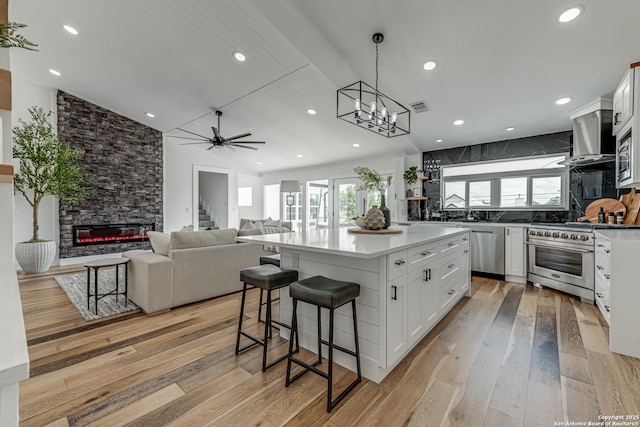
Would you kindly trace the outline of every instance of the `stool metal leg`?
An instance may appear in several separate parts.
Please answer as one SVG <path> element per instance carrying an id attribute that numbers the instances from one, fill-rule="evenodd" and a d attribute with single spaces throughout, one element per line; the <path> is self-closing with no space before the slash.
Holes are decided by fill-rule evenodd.
<path id="1" fill-rule="evenodd" d="M 322 362 L 322 342 L 321 321 L 321 307 L 317 305 L 317 330 L 318 352 L 318 364 Z"/>
<path id="2" fill-rule="evenodd" d="M 125 304 L 125 308 L 128 304 L 128 263 L 125 263 L 124 266 L 124 270 L 125 288 L 124 292 Z"/>
<path id="3" fill-rule="evenodd" d="M 262 322 L 262 308 L 263 302 L 262 304 L 263 298 L 263 290 L 264 289 L 260 288 L 260 297 L 259 304 L 258 317 L 258 321 L 261 322 Z"/>
<path id="4" fill-rule="evenodd" d="M 115 289 L 116 291 L 115 293 L 116 305 L 118 301 L 119 285 L 119 267 L 117 264 L 115 267 L 116 289 L 115 287 Z"/>
<path id="5" fill-rule="evenodd" d="M 291 372 L 292 355 L 293 349 L 293 344 L 294 336 L 297 336 L 297 300 L 293 298 L 293 310 L 291 324 L 291 330 L 289 343 L 289 347 L 287 361 L 287 365 L 285 386 L 288 387 L 291 382 L 290 376 Z"/>
<path id="6" fill-rule="evenodd" d="M 271 290 L 267 290 L 267 298 L 266 315 L 264 331 L 263 346 L 262 372 L 265 372 L 267 363 L 267 340 L 271 335 Z M 262 297 L 261 299 L 260 303 L 262 301 Z"/>
<path id="7" fill-rule="evenodd" d="M 356 304 L 355 298 L 352 302 L 352 314 L 354 327 L 355 347 L 355 353 L 357 368 L 357 372 L 358 382 L 360 382 L 362 377 L 361 372 L 360 352 L 359 345 L 359 338 L 357 325 Z"/>
<path id="8" fill-rule="evenodd" d="M 246 299 L 247 284 L 243 282 L 243 288 L 241 300 L 241 303 L 239 319 L 237 336 L 235 352 L 236 356 L 239 353 L 240 339 L 241 332 L 242 328 L 242 324 L 244 312 L 245 299 Z"/>
<path id="9" fill-rule="evenodd" d="M 333 361 L 334 339 L 334 309 L 330 309 L 329 328 L 328 360 L 328 373 L 327 381 L 328 379 L 327 402 L 327 412 L 331 411 L 333 406 L 332 401 L 332 390 L 333 368 Z"/>

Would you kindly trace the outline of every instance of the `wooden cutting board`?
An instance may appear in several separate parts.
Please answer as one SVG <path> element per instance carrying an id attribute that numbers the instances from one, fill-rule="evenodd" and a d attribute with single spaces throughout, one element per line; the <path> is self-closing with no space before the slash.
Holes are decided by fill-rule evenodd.
<path id="1" fill-rule="evenodd" d="M 624 217 L 623 224 L 635 224 L 637 218 L 638 212 L 638 206 L 640 206 L 640 194 L 636 194 L 635 189 L 636 188 L 632 188 L 630 192 L 621 196 L 620 197 L 620 201 L 624 204 L 627 209 L 627 211 Z M 636 204 L 636 199 L 639 201 Z M 635 209 L 633 208 L 635 204 Z"/>
<path id="2" fill-rule="evenodd" d="M 605 213 L 605 223 L 608 212 L 617 212 L 621 211 L 626 214 L 627 209 L 623 203 L 618 201 L 614 199 L 606 198 L 602 198 L 604 199 L 599 199 L 589 204 L 585 211 L 585 215 L 587 220 L 592 223 L 598 223 L 598 214 L 602 206 Z"/>

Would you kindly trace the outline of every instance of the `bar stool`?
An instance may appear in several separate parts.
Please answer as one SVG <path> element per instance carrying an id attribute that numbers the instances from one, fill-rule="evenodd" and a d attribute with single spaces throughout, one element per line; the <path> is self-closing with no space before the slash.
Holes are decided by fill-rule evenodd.
<path id="1" fill-rule="evenodd" d="M 322 276 L 314 276 L 292 283 L 289 287 L 289 293 L 293 300 L 293 312 L 287 366 L 286 387 L 308 371 L 312 371 L 328 380 L 327 403 L 327 412 L 330 412 L 355 386 L 361 382 L 361 371 L 355 299 L 360 295 L 360 284 L 335 280 Z M 311 364 L 293 357 L 293 337 L 298 338 L 297 304 L 299 300 L 317 306 L 318 360 Z M 333 359 L 333 349 L 335 349 L 355 357 L 357 368 L 357 377 L 336 399 L 332 401 Z M 355 352 L 338 345 L 334 343 L 334 310 L 351 301 L 355 342 Z M 321 307 L 329 309 L 329 342 L 321 338 Z M 326 373 L 315 367 L 322 362 L 322 344 L 328 345 L 328 368 Z M 303 370 L 290 379 L 292 362 L 302 366 Z"/>
<path id="2" fill-rule="evenodd" d="M 271 328 L 274 323 L 282 327 L 290 328 L 290 326 L 280 321 L 272 319 L 271 305 L 272 301 L 271 296 L 271 292 L 288 285 L 298 279 L 298 272 L 294 270 L 285 270 L 270 264 L 266 264 L 259 266 L 253 267 L 241 270 L 240 275 L 240 280 L 244 282 L 235 351 L 236 355 L 257 345 L 263 346 L 263 350 L 262 371 L 263 371 L 288 357 L 287 353 L 267 365 L 268 338 L 271 338 Z M 242 330 L 242 326 L 247 289 L 249 285 L 260 288 L 261 292 L 261 297 L 260 301 L 262 305 L 262 291 L 267 290 L 266 314 L 264 333 L 263 339 L 257 338 Z M 240 340 L 241 334 L 253 341 L 240 349 Z M 299 351 L 299 344 L 296 340 L 296 351 Z"/>
<path id="3" fill-rule="evenodd" d="M 271 264 L 280 267 L 281 254 L 275 254 L 273 255 L 269 255 L 261 256 L 260 259 L 260 265 Z"/>

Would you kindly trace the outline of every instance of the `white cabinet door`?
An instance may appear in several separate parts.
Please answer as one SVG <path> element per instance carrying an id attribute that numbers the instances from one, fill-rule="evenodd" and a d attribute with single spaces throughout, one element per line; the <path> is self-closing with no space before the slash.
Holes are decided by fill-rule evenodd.
<path id="1" fill-rule="evenodd" d="M 387 283 L 387 319 L 386 323 L 387 329 L 386 333 L 387 339 L 387 366 L 392 366 L 404 355 L 408 348 L 407 339 L 407 297 L 406 293 L 407 289 L 407 276 L 405 275 L 397 279 Z"/>
<path id="2" fill-rule="evenodd" d="M 410 348 L 421 339 L 429 328 L 433 325 L 437 316 L 439 307 L 437 303 L 437 275 L 433 263 L 431 263 L 420 268 L 410 271 L 408 275 L 407 292 L 407 316 L 408 344 Z"/>
<path id="3" fill-rule="evenodd" d="M 526 276 L 525 249 L 524 239 L 525 235 L 525 227 L 505 227 L 505 275 L 518 276 L 522 277 Z"/>
<path id="4" fill-rule="evenodd" d="M 628 121 L 633 114 L 633 89 L 634 69 L 630 68 L 626 73 L 614 94 L 613 103 L 614 114 L 613 121 L 613 134 L 616 135 L 619 131 Z"/>

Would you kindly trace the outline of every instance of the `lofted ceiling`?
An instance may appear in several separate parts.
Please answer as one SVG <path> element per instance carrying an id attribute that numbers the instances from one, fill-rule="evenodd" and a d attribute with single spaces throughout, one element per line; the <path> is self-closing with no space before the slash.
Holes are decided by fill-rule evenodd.
<path id="1" fill-rule="evenodd" d="M 135 0 L 10 0 L 10 20 L 29 24 L 23 35 L 39 44 L 39 52 L 11 49 L 12 73 L 18 78 L 46 87 L 65 91 L 167 133 L 167 145 L 188 142 L 171 136 L 183 135 L 176 127 L 210 136 L 217 108 L 223 111 L 221 131 L 225 137 L 251 131 L 251 140 L 268 141 L 257 151 L 205 150 L 205 144 L 179 147 L 263 172 L 315 165 L 358 158 L 416 154 L 425 151 L 566 130 L 570 129 L 569 111 L 600 96 L 611 95 L 629 63 L 640 61 L 640 0 L 581 0 L 585 12 L 571 23 L 559 24 L 556 17 L 575 2 L 560 0 L 515 1 L 355 0 Z M 386 35 L 379 49 L 379 89 L 405 105 L 424 100 L 431 110 L 411 115 L 411 134 L 388 140 L 336 119 L 336 90 L 358 80 L 375 83 L 375 47 L 370 38 L 375 31 Z M 438 61 L 437 69 L 427 72 L 421 67 L 429 58 Z M 558 106 L 553 102 L 564 95 L 574 98 L 570 104 Z M 235 50 L 244 53 L 248 59 L 241 64 L 232 57 Z M 80 32 L 74 37 L 62 28 L 67 23 Z M 465 119 L 465 125 L 453 126 L 454 119 Z M 49 68 L 60 71 L 59 78 L 49 73 Z M 306 112 L 310 107 L 318 112 L 313 117 Z"/>

